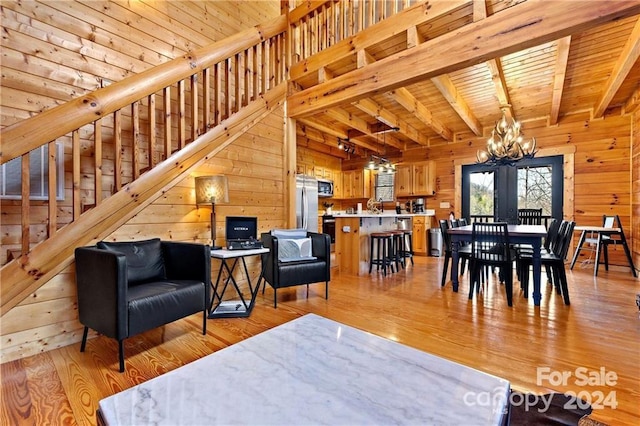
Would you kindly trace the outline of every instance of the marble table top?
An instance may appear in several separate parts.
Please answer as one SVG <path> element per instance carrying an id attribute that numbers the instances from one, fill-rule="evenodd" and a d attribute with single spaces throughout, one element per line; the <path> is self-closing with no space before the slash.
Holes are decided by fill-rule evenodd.
<path id="1" fill-rule="evenodd" d="M 393 424 L 450 425 L 500 424 L 505 420 L 510 386 L 508 381 L 313 314 L 308 314 L 221 350 L 170 372 L 100 401 L 98 408 L 106 425 L 211 425 L 215 424 L 294 425 L 328 424 L 333 425 L 389 425 Z"/>

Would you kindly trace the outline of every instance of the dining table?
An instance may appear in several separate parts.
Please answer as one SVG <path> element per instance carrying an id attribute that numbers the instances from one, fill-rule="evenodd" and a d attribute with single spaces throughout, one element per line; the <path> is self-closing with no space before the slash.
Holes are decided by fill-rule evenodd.
<path id="1" fill-rule="evenodd" d="M 533 272 L 533 298 L 535 306 L 539 306 L 541 299 L 541 253 L 542 241 L 547 233 L 546 228 L 542 225 L 508 225 L 509 240 L 510 244 L 523 244 L 530 245 L 533 250 L 532 262 Z M 459 248 L 462 243 L 471 243 L 473 225 L 467 225 L 448 229 L 447 232 L 451 235 L 452 249 L 452 256 L 451 279 L 454 293 L 458 291 L 459 281 L 458 265 L 459 261 Z M 529 294 L 524 294 L 526 299 Z"/>

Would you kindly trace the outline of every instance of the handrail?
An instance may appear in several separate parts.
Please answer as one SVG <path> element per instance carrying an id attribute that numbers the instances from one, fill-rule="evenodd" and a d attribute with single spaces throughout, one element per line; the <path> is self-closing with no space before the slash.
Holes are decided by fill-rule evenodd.
<path id="1" fill-rule="evenodd" d="M 0 154 L 0 165 L 20 156 L 44 144 L 63 136 L 68 133 L 144 98 L 162 89 L 240 53 L 287 30 L 286 16 L 282 15 L 267 23 L 245 30 L 223 40 L 199 49 L 98 90 L 41 113 L 36 116 L 2 129 L 0 136 L 3 142 Z"/>
<path id="2" fill-rule="evenodd" d="M 21 157 L 21 188 L 19 200 L 2 200 L 2 206 L 20 206 L 21 237 L 10 244 L 12 258 L 27 254 L 33 245 L 52 237 L 61 228 L 77 220 L 87 210 L 97 207 L 101 202 L 161 163 L 199 137 L 222 123 L 286 79 L 287 63 L 281 57 L 286 48 L 287 16 L 283 15 L 264 24 L 259 25 L 83 96 L 1 130 L 2 145 L 1 164 Z M 57 201 L 57 162 L 56 143 L 62 143 L 71 156 L 66 164 L 72 180 L 66 182 L 65 193 L 71 194 L 71 200 Z M 48 169 L 44 175 L 31 176 L 30 151 L 48 145 Z M 30 181 L 48 179 L 48 201 L 32 201 Z M 32 207 L 47 204 L 47 215 L 32 219 L 39 210 Z"/>

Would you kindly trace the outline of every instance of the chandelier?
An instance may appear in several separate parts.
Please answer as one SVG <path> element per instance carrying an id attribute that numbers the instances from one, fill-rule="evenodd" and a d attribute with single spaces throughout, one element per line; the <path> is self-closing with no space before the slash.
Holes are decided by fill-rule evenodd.
<path id="1" fill-rule="evenodd" d="M 480 149 L 477 153 L 477 163 L 487 164 L 493 166 L 499 166 L 506 165 L 513 166 L 517 162 L 523 159 L 529 159 L 534 157 L 536 153 L 536 143 L 535 138 L 525 141 L 521 129 L 521 124 L 512 118 L 507 118 L 503 108 L 502 119 L 496 123 L 495 127 L 492 131 L 491 136 L 487 141 L 486 151 Z"/>
<path id="2" fill-rule="evenodd" d="M 383 157 L 381 157 L 374 155 L 370 155 L 370 161 L 366 164 L 365 168 L 369 170 L 378 170 L 379 173 L 395 173 L 396 167 L 391 161 Z"/>
<path id="3" fill-rule="evenodd" d="M 365 169 L 372 170 L 376 170 L 380 173 L 385 173 L 392 174 L 396 172 L 396 166 L 389 160 L 383 156 L 371 154 L 369 162 L 365 164 Z M 386 154 L 386 133 L 392 131 L 390 132 L 395 132 L 399 131 L 399 127 L 391 127 L 382 125 L 385 127 L 376 130 L 376 141 L 379 142 L 379 134 L 382 133 L 382 141 L 383 149 L 382 155 Z"/>

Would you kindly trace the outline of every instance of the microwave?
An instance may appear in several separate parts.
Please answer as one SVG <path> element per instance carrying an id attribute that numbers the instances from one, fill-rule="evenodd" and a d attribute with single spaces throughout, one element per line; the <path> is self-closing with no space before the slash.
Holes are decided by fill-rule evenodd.
<path id="1" fill-rule="evenodd" d="M 319 179 L 317 180 L 318 184 L 318 196 L 321 197 L 332 197 L 334 194 L 334 185 L 333 181 L 325 179 Z"/>

